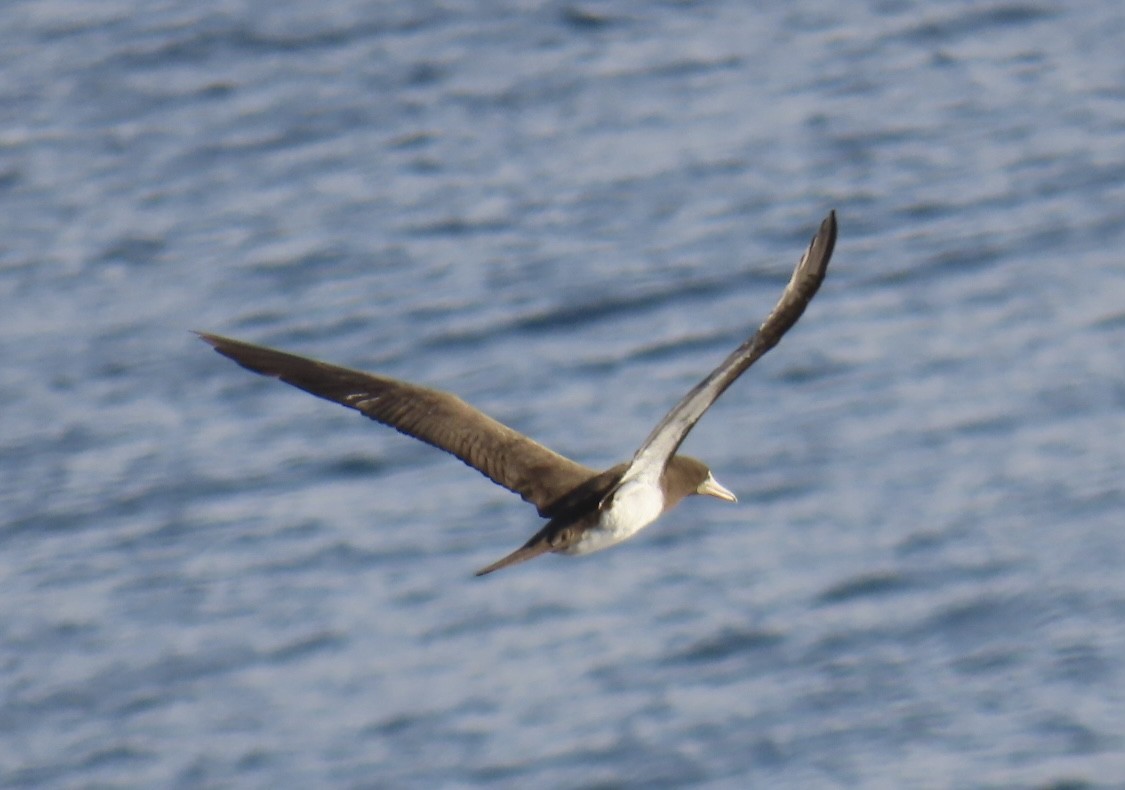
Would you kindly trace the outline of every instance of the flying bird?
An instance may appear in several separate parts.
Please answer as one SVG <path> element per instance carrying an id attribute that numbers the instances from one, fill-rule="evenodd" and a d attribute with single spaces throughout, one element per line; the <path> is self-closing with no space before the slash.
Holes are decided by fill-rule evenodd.
<path id="1" fill-rule="evenodd" d="M 716 481 L 708 467 L 698 460 L 676 452 L 695 424 L 720 395 L 795 324 L 822 283 L 836 242 L 837 228 L 834 210 L 824 219 L 794 271 L 777 304 L 759 328 L 664 416 L 629 460 L 600 472 L 559 454 L 486 415 L 453 394 L 386 377 L 362 372 L 208 333 L 196 333 L 221 354 L 252 371 L 275 378 L 317 396 L 357 410 L 368 417 L 447 452 L 536 507 L 547 523 L 523 546 L 475 573 L 481 576 L 549 552 L 577 555 L 598 551 L 628 539 L 689 495 L 704 494 L 735 503 L 735 495 Z"/>

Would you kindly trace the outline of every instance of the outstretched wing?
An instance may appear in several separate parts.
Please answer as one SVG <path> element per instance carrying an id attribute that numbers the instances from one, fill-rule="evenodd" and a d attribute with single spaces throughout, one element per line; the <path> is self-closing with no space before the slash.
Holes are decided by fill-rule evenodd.
<path id="1" fill-rule="evenodd" d="M 312 394 L 356 410 L 370 418 L 454 455 L 498 484 L 514 492 L 546 514 L 551 504 L 597 473 L 593 470 L 565 457 L 497 421 L 452 394 L 385 377 L 378 376 L 212 334 L 197 333 L 217 351 L 252 371 L 276 378 Z"/>
<path id="2" fill-rule="evenodd" d="M 798 320 L 823 281 L 836 239 L 837 228 L 834 210 L 823 221 L 773 310 L 755 333 L 726 358 L 715 370 L 684 396 L 653 430 L 637 451 L 624 478 L 658 476 L 699 419 L 719 396 L 758 359 L 777 344 L 782 337 Z"/>

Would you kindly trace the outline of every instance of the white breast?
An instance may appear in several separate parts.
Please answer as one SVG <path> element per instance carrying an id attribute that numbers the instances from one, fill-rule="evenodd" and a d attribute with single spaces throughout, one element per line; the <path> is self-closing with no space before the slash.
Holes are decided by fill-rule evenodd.
<path id="1" fill-rule="evenodd" d="M 615 493 L 609 505 L 602 511 L 597 526 L 586 530 L 579 541 L 564 553 L 575 555 L 594 552 L 622 542 L 657 519 L 663 508 L 663 495 L 659 486 L 637 480 L 625 482 Z"/>

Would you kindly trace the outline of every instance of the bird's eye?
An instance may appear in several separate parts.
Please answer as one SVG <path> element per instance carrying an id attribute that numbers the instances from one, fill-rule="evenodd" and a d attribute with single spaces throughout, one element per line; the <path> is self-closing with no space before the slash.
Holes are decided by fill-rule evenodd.
<path id="1" fill-rule="evenodd" d="M 556 547 L 565 546 L 570 541 L 570 531 L 568 528 L 564 528 L 557 533 L 552 540 L 552 544 Z"/>

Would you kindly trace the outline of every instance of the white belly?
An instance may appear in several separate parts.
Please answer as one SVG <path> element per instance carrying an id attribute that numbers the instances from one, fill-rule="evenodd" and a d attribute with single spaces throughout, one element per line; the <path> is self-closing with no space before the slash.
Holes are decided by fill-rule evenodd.
<path id="1" fill-rule="evenodd" d="M 595 552 L 626 540 L 651 523 L 661 514 L 663 507 L 663 497 L 660 487 L 634 480 L 626 483 L 615 493 L 609 507 L 602 511 L 597 526 L 586 530 L 579 541 L 570 547 L 565 553 L 575 555 Z"/>

